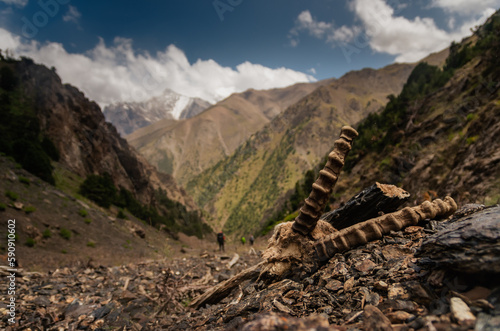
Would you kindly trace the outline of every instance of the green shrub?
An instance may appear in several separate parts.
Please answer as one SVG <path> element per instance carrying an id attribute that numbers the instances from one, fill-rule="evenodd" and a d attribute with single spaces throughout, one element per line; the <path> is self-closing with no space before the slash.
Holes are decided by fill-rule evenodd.
<path id="1" fill-rule="evenodd" d="M 472 136 L 467 138 L 466 141 L 467 145 L 471 145 L 471 144 L 475 143 L 475 141 L 480 137 L 476 135 L 477 136 Z"/>
<path id="2" fill-rule="evenodd" d="M 30 247 L 34 247 L 35 245 L 35 240 L 32 238 L 27 238 L 27 239 L 25 243 L 26 246 Z"/>
<path id="3" fill-rule="evenodd" d="M 469 113 L 471 114 L 468 114 L 466 118 L 467 122 L 474 121 L 478 116 L 478 115 L 474 113 Z"/>
<path id="4" fill-rule="evenodd" d="M 101 176 L 97 175 L 91 175 L 87 177 L 80 187 L 80 193 L 84 196 L 97 203 L 100 207 L 108 208 L 113 203 L 116 198 L 116 188 L 111 177 L 108 173 Z"/>
<path id="5" fill-rule="evenodd" d="M 84 221 L 86 224 L 91 224 L 92 223 L 92 219 L 88 218 L 85 218 Z"/>
<path id="6" fill-rule="evenodd" d="M 53 185 L 55 182 L 54 178 L 52 174 L 53 168 L 51 164 L 49 156 L 44 152 L 38 140 L 30 140 L 24 138 L 16 141 L 12 145 L 12 149 L 14 157 L 22 166 L 23 168 L 47 182 Z"/>
<path id="7" fill-rule="evenodd" d="M 58 150 L 55 146 L 53 142 L 48 137 L 44 137 L 41 143 L 41 147 L 50 158 L 55 161 L 59 161 L 60 157 L 60 154 Z"/>
<path id="8" fill-rule="evenodd" d="M 31 181 L 29 180 L 31 179 L 21 176 L 18 177 L 19 181 L 20 182 L 24 184 L 29 186 Z"/>
<path id="9" fill-rule="evenodd" d="M 36 208 L 33 206 L 27 206 L 23 208 L 23 209 L 26 214 L 34 213 L 32 212 L 36 211 Z"/>
<path id="10" fill-rule="evenodd" d="M 78 212 L 78 215 L 82 216 L 80 217 L 84 217 L 88 216 L 88 211 L 84 209 L 80 209 Z"/>
<path id="11" fill-rule="evenodd" d="M 63 254 L 67 254 L 67 250 L 66 249 L 62 249 L 61 252 Z"/>
<path id="12" fill-rule="evenodd" d="M 15 201 L 19 198 L 17 194 L 11 191 L 6 191 L 5 196 L 9 198 L 10 200 Z"/>
<path id="13" fill-rule="evenodd" d="M 13 70 L 8 66 L 5 66 L 0 69 L 0 87 L 4 90 L 9 92 L 14 91 L 18 84 L 18 80 Z"/>
<path id="14" fill-rule="evenodd" d="M 50 238 L 52 234 L 51 233 L 50 228 L 49 230 L 48 228 L 44 230 L 42 234 L 43 238 Z"/>
<path id="15" fill-rule="evenodd" d="M 0 203 L 0 211 L 5 211 L 7 206 L 3 203 Z"/>
<path id="16" fill-rule="evenodd" d="M 61 228 L 59 233 L 61 237 L 67 240 L 69 240 L 70 239 L 72 235 L 71 231 L 65 228 Z"/>
<path id="17" fill-rule="evenodd" d="M 96 244 L 94 243 L 96 242 L 90 241 L 85 244 L 89 247 L 95 248 Z"/>
<path id="18" fill-rule="evenodd" d="M 120 209 L 117 214 L 117 218 L 124 219 L 126 219 L 126 216 L 123 210 L 121 209 Z"/>

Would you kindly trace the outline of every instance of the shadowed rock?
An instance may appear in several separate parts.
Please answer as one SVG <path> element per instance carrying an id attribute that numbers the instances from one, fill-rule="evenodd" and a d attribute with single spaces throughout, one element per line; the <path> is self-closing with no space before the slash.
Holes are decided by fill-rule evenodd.
<path id="1" fill-rule="evenodd" d="M 500 207 L 497 206 L 462 218 L 453 223 L 449 223 L 445 228 L 424 241 L 418 255 L 423 257 L 421 263 L 430 263 L 457 271 L 474 274 L 486 272 L 487 273 L 500 273 Z"/>

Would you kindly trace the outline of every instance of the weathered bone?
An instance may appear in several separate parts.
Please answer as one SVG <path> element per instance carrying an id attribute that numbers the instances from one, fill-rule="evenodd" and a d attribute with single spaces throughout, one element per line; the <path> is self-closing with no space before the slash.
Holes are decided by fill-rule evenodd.
<path id="1" fill-rule="evenodd" d="M 410 197 L 410 193 L 396 186 L 388 184 L 383 184 L 376 182 L 375 184 L 362 190 L 350 199 L 342 206 L 321 216 L 321 220 L 325 221 L 331 224 L 335 229 L 340 230 L 364 221 L 375 218 L 379 216 L 397 211 Z"/>
<path id="2" fill-rule="evenodd" d="M 426 219 L 445 218 L 453 214 L 457 209 L 457 205 L 451 197 L 447 196 L 444 200 L 437 199 L 432 202 L 427 201 L 420 205 L 415 207 L 408 207 L 396 212 L 385 215 L 359 223 L 329 235 L 315 243 L 315 248 L 317 257 L 321 262 L 329 259 L 335 255 L 335 253 L 346 251 L 355 247 L 380 238 L 391 231 L 397 231 L 405 227 L 418 224 L 422 220 Z"/>
<path id="3" fill-rule="evenodd" d="M 197 298 L 191 303 L 192 307 L 197 308 L 209 303 L 215 303 L 221 300 L 243 281 L 250 280 L 261 280 L 266 284 L 280 280 L 286 277 L 303 277 L 317 269 L 320 265 L 330 258 L 336 253 L 346 251 L 355 247 L 380 238 L 391 231 L 397 231 L 405 227 L 416 224 L 420 221 L 425 219 L 446 218 L 455 212 L 457 208 L 455 201 L 450 197 L 446 197 L 444 201 L 436 198 L 432 203 L 427 201 L 416 207 L 408 207 L 396 212 L 392 213 L 354 225 L 339 231 L 333 228 L 329 223 L 319 220 L 316 227 L 307 237 L 292 230 L 292 222 L 282 223 L 275 227 L 275 232 L 269 240 L 269 244 L 262 257 L 262 262 L 219 284 Z"/>
<path id="4" fill-rule="evenodd" d="M 358 136 L 357 131 L 348 126 L 344 126 L 341 130 L 340 138 L 334 142 L 334 150 L 329 154 L 327 163 L 320 173 L 318 178 L 312 186 L 312 190 L 304 205 L 301 209 L 292 226 L 293 230 L 303 235 L 307 235 L 313 231 L 329 199 L 329 197 L 337 181 L 339 173 L 342 169 L 347 154 L 351 149 L 353 139 Z"/>

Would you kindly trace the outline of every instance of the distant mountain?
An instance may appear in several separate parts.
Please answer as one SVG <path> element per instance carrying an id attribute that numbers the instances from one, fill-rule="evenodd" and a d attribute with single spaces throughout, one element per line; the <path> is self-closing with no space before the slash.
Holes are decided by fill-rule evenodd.
<path id="1" fill-rule="evenodd" d="M 233 94 L 195 117 L 183 121 L 175 122 L 170 119 L 166 119 L 138 130 L 125 138 L 143 155 L 162 172 L 172 174 L 179 182 L 184 183 L 193 177 L 235 151 L 238 146 L 285 109 L 320 86 L 327 84 L 334 80 L 328 80 L 314 83 L 300 83 L 289 87 L 266 90 L 248 90 L 242 93 Z"/>
<path id="2" fill-rule="evenodd" d="M 252 136 L 231 155 L 192 179 L 185 186 L 198 204 L 213 216 L 213 226 L 225 229 L 228 233 L 246 234 L 259 228 L 273 213 L 295 186 L 296 182 L 303 177 L 305 171 L 318 163 L 331 148 L 340 131 L 340 127 L 347 124 L 354 125 L 371 113 L 381 111 L 388 101 L 387 95 L 398 95 L 416 64 L 413 64 L 395 64 L 379 69 L 366 69 L 350 72 L 338 79 L 320 87 L 291 106 Z M 431 57 L 429 61 L 442 65 L 449 51 L 445 51 Z"/>
<path id="3" fill-rule="evenodd" d="M 195 116 L 212 105 L 208 102 L 198 98 L 193 98 L 181 95 L 167 88 L 162 94 L 143 102 L 121 102 L 112 104 L 105 107 L 103 111 L 107 121 L 114 125 L 122 136 L 128 135 L 141 128 L 152 124 L 163 119 L 186 119 Z"/>

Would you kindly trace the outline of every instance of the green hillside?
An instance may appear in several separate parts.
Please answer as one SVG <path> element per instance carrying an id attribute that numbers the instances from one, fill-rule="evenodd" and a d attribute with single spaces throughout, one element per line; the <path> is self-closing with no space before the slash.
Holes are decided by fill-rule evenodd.
<path id="1" fill-rule="evenodd" d="M 396 64 L 379 70 L 367 69 L 350 73 L 330 84 L 320 87 L 276 117 L 260 131 L 254 135 L 233 154 L 197 176 L 186 185 L 187 190 L 212 219 L 212 226 L 217 229 L 222 228 L 228 233 L 243 234 L 257 231 L 282 203 L 291 192 L 305 171 L 321 160 L 324 154 L 329 151 L 340 130 L 341 126 L 358 122 L 369 113 L 376 111 L 385 105 L 387 94 L 398 93 L 415 65 L 405 64 Z"/>

